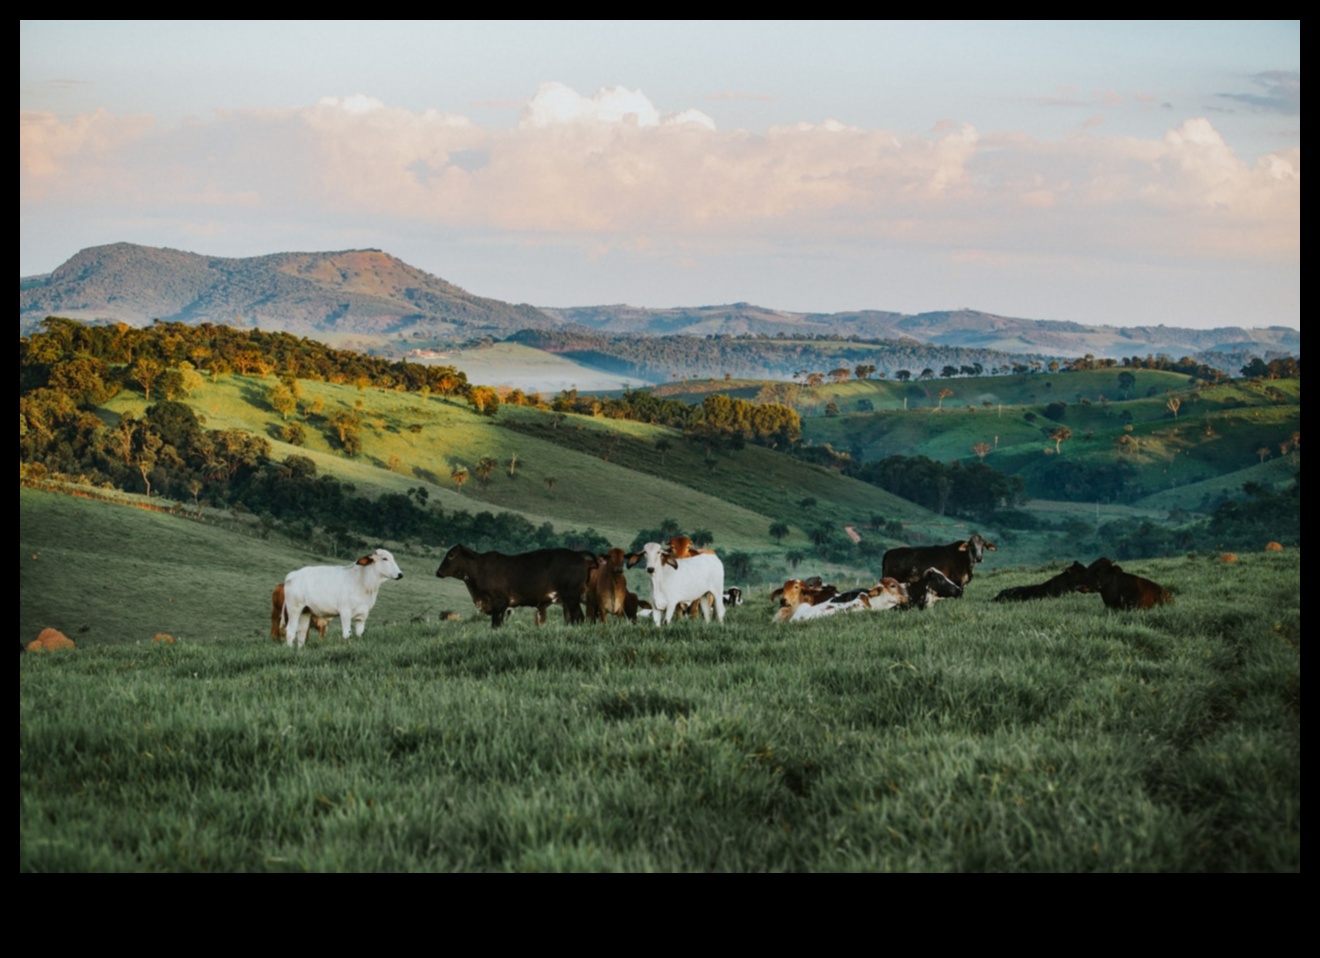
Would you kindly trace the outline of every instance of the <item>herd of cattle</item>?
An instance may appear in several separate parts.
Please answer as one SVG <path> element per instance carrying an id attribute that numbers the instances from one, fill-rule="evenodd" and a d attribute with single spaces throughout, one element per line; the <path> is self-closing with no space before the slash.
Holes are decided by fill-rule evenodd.
<path id="1" fill-rule="evenodd" d="M 667 624 L 680 615 L 723 621 L 727 606 L 742 603 L 741 590 L 725 587 L 723 563 L 713 551 L 694 548 L 689 538 L 678 536 L 666 544 L 650 542 L 631 555 L 616 547 L 601 555 L 564 548 L 543 549 L 521 554 L 479 553 L 457 544 L 443 558 L 435 575 L 462 581 L 479 613 L 490 616 L 492 628 L 501 626 L 514 607 L 533 607 L 537 624 L 543 624 L 550 604 L 561 604 L 566 623 L 606 622 L 610 616 Z M 842 591 L 818 578 L 788 580 L 769 597 L 778 604 L 772 621 L 802 621 L 845 612 L 928 608 L 940 599 L 961 597 L 984 553 L 997 547 L 979 534 L 948 545 L 894 548 L 883 554 L 881 579 L 875 586 Z M 283 639 L 289 647 L 302 648 L 312 627 L 324 638 L 330 619 L 339 616 L 344 640 L 354 631 L 360 638 L 382 582 L 403 577 L 392 554 L 379 548 L 350 566 L 310 566 L 291 572 L 272 594 L 272 639 Z M 1168 590 L 1149 580 L 1126 572 L 1106 557 L 1085 566 L 1078 562 L 1043 583 L 1005 589 L 994 597 L 997 602 L 1043 599 L 1073 593 L 1099 593 L 1107 609 L 1145 609 L 1174 601 Z M 650 601 L 627 589 L 626 570 L 643 562 L 650 579 Z"/>

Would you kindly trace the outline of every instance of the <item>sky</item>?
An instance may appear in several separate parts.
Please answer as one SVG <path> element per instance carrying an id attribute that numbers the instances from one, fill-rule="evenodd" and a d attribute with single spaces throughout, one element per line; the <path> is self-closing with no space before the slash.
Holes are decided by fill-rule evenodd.
<path id="1" fill-rule="evenodd" d="M 1009 316 L 1122 326 L 1300 326 L 1300 21 L 86 21 L 20 21 L 20 277 L 49 272 L 83 248 L 122 241 L 225 257 L 375 247 L 481 296 L 545 307 L 615 304 L 660 308 L 745 302 L 795 312 L 982 310 Z"/>

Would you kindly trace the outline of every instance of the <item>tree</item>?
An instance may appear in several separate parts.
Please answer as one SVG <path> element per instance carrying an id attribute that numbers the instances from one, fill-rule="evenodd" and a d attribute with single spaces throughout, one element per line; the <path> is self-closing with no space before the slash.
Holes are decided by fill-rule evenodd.
<path id="1" fill-rule="evenodd" d="M 1063 441 L 1066 441 L 1072 437 L 1072 430 L 1065 426 L 1058 426 L 1050 433 L 1050 437 L 1056 442 L 1056 454 L 1060 452 L 1060 446 Z"/>
<path id="2" fill-rule="evenodd" d="M 1119 387 L 1125 399 L 1127 398 L 1130 392 L 1135 385 L 1136 380 L 1134 374 L 1126 370 L 1118 373 L 1118 381 Z"/>
<path id="3" fill-rule="evenodd" d="M 484 455 L 479 460 L 473 471 L 479 481 L 484 485 L 488 483 L 494 468 L 498 465 L 498 461 L 494 456 L 488 455 Z"/>
<path id="4" fill-rule="evenodd" d="M 543 480 L 548 493 L 552 491 L 557 481 L 557 477 L 547 476 Z"/>
<path id="5" fill-rule="evenodd" d="M 992 451 L 992 446 L 983 441 L 975 444 L 972 448 L 973 452 L 977 455 L 979 459 L 983 461 L 988 454 Z"/>
<path id="6" fill-rule="evenodd" d="M 655 448 L 660 453 L 661 463 L 664 466 L 666 453 L 672 448 L 672 444 L 667 438 L 660 438 L 655 441 Z"/>
<path id="7" fill-rule="evenodd" d="M 273 409 L 281 415 L 282 419 L 287 421 L 289 414 L 297 408 L 297 400 L 292 391 L 283 383 L 278 383 L 267 392 L 267 399 Z"/>
<path id="8" fill-rule="evenodd" d="M 1181 399 L 1175 396 L 1171 396 L 1166 403 L 1167 408 L 1171 411 L 1176 421 L 1181 404 Z"/>
<path id="9" fill-rule="evenodd" d="M 148 357 L 141 357 L 131 366 L 130 377 L 143 388 L 146 400 L 150 401 L 151 389 L 164 372 L 165 368 L 160 362 Z"/>
<path id="10" fill-rule="evenodd" d="M 469 470 L 465 467 L 460 465 L 454 467 L 451 471 L 451 479 L 460 491 L 469 478 Z"/>
<path id="11" fill-rule="evenodd" d="M 782 521 L 778 521 L 771 524 L 768 531 L 771 536 L 779 543 L 790 534 L 790 527 Z"/>
<path id="12" fill-rule="evenodd" d="M 954 390 L 947 388 L 939 390 L 938 396 L 937 411 L 942 411 L 942 404 L 944 399 L 954 395 Z"/>

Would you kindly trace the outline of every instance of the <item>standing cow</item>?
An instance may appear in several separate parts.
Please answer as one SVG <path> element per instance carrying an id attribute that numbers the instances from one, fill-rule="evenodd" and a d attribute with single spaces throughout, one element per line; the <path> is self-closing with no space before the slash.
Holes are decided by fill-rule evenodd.
<path id="1" fill-rule="evenodd" d="M 549 605 L 557 603 L 563 605 L 565 621 L 571 624 L 581 623 L 584 619 L 582 604 L 587 588 L 588 574 L 596 559 L 592 553 L 562 548 L 545 549 L 511 555 L 495 552 L 478 553 L 461 545 L 454 545 L 445 556 L 436 572 L 437 577 L 458 579 L 464 582 L 478 611 L 491 617 L 492 628 L 500 627 L 509 609 L 520 606 L 536 608 L 536 624 L 544 624 Z"/>
<path id="2" fill-rule="evenodd" d="M 368 614 L 375 603 L 380 586 L 385 580 L 400 580 L 404 576 L 390 551 L 380 548 L 349 566 L 308 566 L 290 573 L 284 581 L 286 628 L 286 644 L 291 647 L 303 648 L 313 617 L 331 618 L 338 615 L 341 619 L 343 639 L 348 639 L 352 630 L 359 638 L 363 635 Z"/>

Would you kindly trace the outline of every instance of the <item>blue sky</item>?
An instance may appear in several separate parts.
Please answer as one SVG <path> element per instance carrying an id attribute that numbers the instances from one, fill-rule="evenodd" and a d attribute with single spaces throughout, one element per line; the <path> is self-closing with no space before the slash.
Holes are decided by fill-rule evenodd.
<path id="1" fill-rule="evenodd" d="M 126 241 L 222 256 L 376 247 L 481 295 L 545 306 L 615 303 L 662 307 L 745 301 L 795 311 L 981 309 L 1009 315 L 1115 324 L 1300 326 L 1300 21 L 20 21 L 20 276 L 50 271 L 83 247 Z"/>

